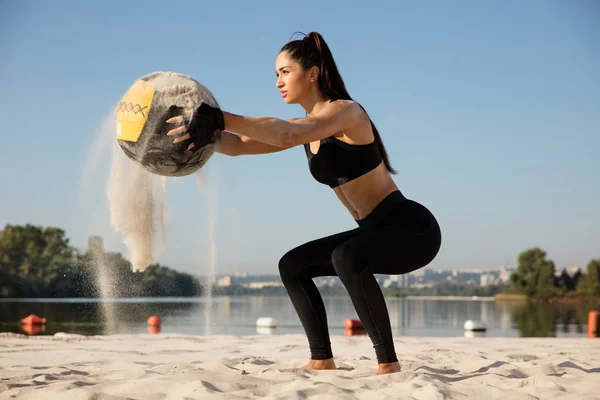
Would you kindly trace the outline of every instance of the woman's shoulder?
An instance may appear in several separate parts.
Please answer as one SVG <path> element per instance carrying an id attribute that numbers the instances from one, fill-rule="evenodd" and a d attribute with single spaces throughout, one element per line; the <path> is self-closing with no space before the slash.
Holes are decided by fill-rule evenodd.
<path id="1" fill-rule="evenodd" d="M 329 114 L 340 114 L 347 118 L 357 118 L 361 119 L 365 114 L 363 109 L 357 101 L 351 100 L 340 99 L 328 103 L 323 111 Z"/>
<path id="2" fill-rule="evenodd" d="M 359 124 L 361 127 L 364 126 L 370 125 L 370 119 L 365 110 L 359 103 L 353 100 L 338 100 L 329 104 L 330 105 L 334 105 L 335 103 L 339 103 L 334 107 L 338 107 L 335 111 L 332 109 L 331 111 L 338 113 L 343 115 L 344 118 L 352 121 L 352 124 Z"/>
<path id="3" fill-rule="evenodd" d="M 336 99 L 338 100 L 333 100 L 328 102 L 327 105 L 328 107 L 337 108 L 351 108 L 360 107 L 358 103 L 356 101 L 352 100 L 340 99 Z"/>

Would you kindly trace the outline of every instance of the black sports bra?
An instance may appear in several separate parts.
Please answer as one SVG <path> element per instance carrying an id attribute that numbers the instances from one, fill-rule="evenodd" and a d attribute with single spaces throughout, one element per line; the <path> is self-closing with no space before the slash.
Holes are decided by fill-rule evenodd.
<path id="1" fill-rule="evenodd" d="M 309 168 L 312 175 L 318 182 L 328 185 L 332 188 L 353 180 L 376 168 L 382 160 L 377 140 L 368 144 L 358 145 L 348 144 L 332 136 L 320 141 L 320 146 L 316 155 L 311 152 L 309 144 L 304 144 L 305 151 L 308 159 Z"/>

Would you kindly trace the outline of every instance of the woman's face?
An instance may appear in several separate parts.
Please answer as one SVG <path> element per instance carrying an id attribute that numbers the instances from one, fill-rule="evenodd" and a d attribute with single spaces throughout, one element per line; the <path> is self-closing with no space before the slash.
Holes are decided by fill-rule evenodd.
<path id="1" fill-rule="evenodd" d="M 276 71 L 277 81 L 276 86 L 280 91 L 283 99 L 286 104 L 297 104 L 301 98 L 309 92 L 311 83 L 308 72 L 304 71 L 301 65 L 290 57 L 288 52 L 284 51 L 279 54 L 276 61 Z"/>

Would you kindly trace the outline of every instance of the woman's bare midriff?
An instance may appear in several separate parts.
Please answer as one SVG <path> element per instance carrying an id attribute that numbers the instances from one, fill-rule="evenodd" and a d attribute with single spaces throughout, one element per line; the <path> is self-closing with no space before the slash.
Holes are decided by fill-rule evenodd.
<path id="1" fill-rule="evenodd" d="M 364 218 L 387 196 L 394 191 L 398 189 L 383 161 L 379 165 L 379 166 L 365 174 L 351 181 L 334 188 L 335 193 L 356 221 Z M 351 145 L 360 145 L 372 142 L 375 138 L 372 130 L 370 121 L 365 113 L 362 123 L 348 129 L 344 132 L 339 132 L 333 135 L 337 139 Z M 314 141 L 309 144 L 310 150 L 315 156 L 318 152 L 320 147 L 320 141 Z"/>
<path id="2" fill-rule="evenodd" d="M 355 220 L 359 220 L 364 218 L 386 197 L 395 190 L 398 190 L 397 186 L 391 177 L 383 162 L 377 168 L 349 182 L 334 188 L 334 191 L 340 200 L 352 215 Z"/>

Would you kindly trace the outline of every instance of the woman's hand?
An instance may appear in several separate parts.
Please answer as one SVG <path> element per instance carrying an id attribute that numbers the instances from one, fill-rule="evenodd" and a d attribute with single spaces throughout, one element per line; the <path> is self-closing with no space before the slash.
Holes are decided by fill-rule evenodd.
<path id="1" fill-rule="evenodd" d="M 173 142 L 176 143 L 191 139 L 191 143 L 187 147 L 188 150 L 196 149 L 195 152 L 206 144 L 211 142 L 217 130 L 224 131 L 224 120 L 222 111 L 218 107 L 213 107 L 203 102 L 196 110 L 189 125 L 185 123 L 185 119 L 181 115 L 169 118 L 165 123 L 176 125 L 180 125 L 166 132 L 168 136 L 177 136 Z"/>

